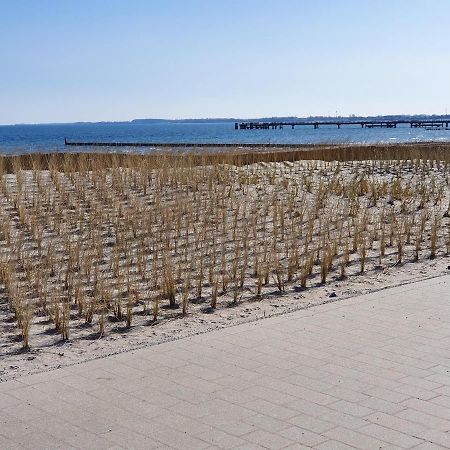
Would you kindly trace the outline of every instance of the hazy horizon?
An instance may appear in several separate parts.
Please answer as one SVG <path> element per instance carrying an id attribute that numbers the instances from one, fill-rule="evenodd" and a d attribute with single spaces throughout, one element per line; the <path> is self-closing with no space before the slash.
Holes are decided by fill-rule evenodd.
<path id="1" fill-rule="evenodd" d="M 322 0 L 316 2 L 285 0 L 276 6 L 265 0 L 214 2 L 199 0 L 184 2 L 180 0 L 156 1 L 82 0 L 75 2 L 4 0 L 1 5 L 0 36 L 3 45 L 0 66 L 1 101 L 0 124 L 20 124 L 130 121 L 137 118 L 179 119 L 184 118 L 233 118 L 333 116 L 361 116 L 429 114 L 444 115 L 450 105 L 450 60 L 445 57 L 450 40 L 447 30 L 450 14 L 446 0 L 436 0 L 431 7 L 425 0 L 380 0 L 375 7 L 372 1 L 344 0 L 338 3 Z"/>
<path id="2" fill-rule="evenodd" d="M 328 116 L 324 115 L 304 116 L 277 116 L 243 117 L 195 117 L 175 118 L 171 119 L 159 117 L 148 117 L 134 118 L 127 120 L 108 120 L 86 121 L 60 122 L 39 122 L 31 123 L 21 122 L 8 124 L 0 123 L 0 126 L 41 125 L 64 125 L 87 124 L 113 124 L 130 123 L 144 121 L 148 121 L 183 122 L 187 122 L 191 121 L 195 122 L 208 121 L 245 121 L 274 119 L 292 119 L 305 120 L 318 118 L 331 119 L 363 119 L 391 117 L 446 117 L 450 116 L 449 114 L 433 114 L 415 113 L 413 114 L 391 114 L 369 115 L 365 116 L 352 114 L 347 116 Z"/>

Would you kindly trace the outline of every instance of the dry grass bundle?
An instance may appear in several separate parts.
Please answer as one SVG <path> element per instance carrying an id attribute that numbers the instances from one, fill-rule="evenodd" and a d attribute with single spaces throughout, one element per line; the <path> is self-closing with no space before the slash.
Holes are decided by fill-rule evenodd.
<path id="1" fill-rule="evenodd" d="M 14 317 L 25 349 L 33 344 L 33 323 L 52 323 L 64 341 L 95 329 L 98 337 L 113 332 L 116 322 L 127 328 L 144 325 L 150 314 L 153 322 L 202 311 L 206 302 L 210 312 L 253 297 L 260 299 L 272 291 L 282 296 L 298 284 L 304 289 L 392 265 L 418 261 L 424 257 L 435 258 L 450 252 L 450 194 L 447 159 L 441 148 L 401 146 L 395 149 L 363 147 L 335 148 L 335 161 L 327 148 L 256 153 L 160 154 L 149 156 L 99 155 L 39 155 L 0 159 L 1 178 L 0 191 L 0 318 Z"/>

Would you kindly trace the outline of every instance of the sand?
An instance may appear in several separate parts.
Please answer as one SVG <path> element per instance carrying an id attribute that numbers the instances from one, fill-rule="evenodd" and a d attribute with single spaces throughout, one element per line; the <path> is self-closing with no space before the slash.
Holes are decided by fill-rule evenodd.
<path id="1" fill-rule="evenodd" d="M 22 376 L 77 364 L 82 362 L 136 349 L 211 331 L 217 329 L 265 319 L 275 315 L 284 314 L 300 309 L 310 308 L 328 302 L 338 302 L 343 299 L 382 290 L 388 288 L 449 274 L 450 257 L 415 263 L 406 263 L 400 267 L 395 266 L 367 273 L 342 280 L 338 279 L 332 280 L 326 285 L 303 290 L 295 283 L 285 294 L 281 294 L 275 289 L 259 301 L 242 299 L 237 306 L 221 308 L 213 313 L 192 313 L 182 318 L 178 313 L 171 319 L 163 320 L 156 324 L 146 325 L 136 325 L 129 329 L 123 329 L 119 332 L 109 332 L 101 339 L 95 337 L 78 339 L 74 336 L 70 341 L 54 343 L 56 333 L 48 335 L 45 326 L 34 336 L 32 349 L 27 352 L 11 351 L 11 342 L 18 334 L 11 323 L 1 325 L 0 351 L 2 355 L 0 362 L 0 381 L 10 380 Z"/>
<path id="2" fill-rule="evenodd" d="M 255 278 L 249 261 L 245 283 L 233 299 L 233 288 L 219 296 L 217 308 L 211 312 L 210 305 L 211 287 L 205 279 L 203 293 L 199 298 L 191 294 L 187 315 L 181 315 L 181 308 L 169 309 L 164 299 L 157 321 L 153 321 L 151 315 L 152 303 L 145 285 L 151 283 L 150 277 L 146 282 L 140 281 L 136 270 L 132 272 L 133 282 L 140 290 L 140 300 L 133 304 L 133 318 L 131 326 L 127 327 L 109 311 L 105 315 L 106 326 L 104 335 L 100 338 L 98 330 L 99 314 L 94 315 L 93 323 L 86 323 L 83 316 L 78 316 L 75 305 L 71 303 L 70 338 L 65 342 L 48 317 L 38 309 L 34 316 L 30 334 L 30 349 L 23 352 L 20 334 L 8 302 L 8 292 L 0 286 L 0 382 L 25 375 L 75 364 L 85 361 L 214 330 L 318 305 L 407 283 L 447 274 L 450 260 L 445 251 L 445 237 L 441 229 L 439 248 L 435 259 L 429 259 L 428 241 L 424 243 L 419 261 L 413 262 L 413 244 L 404 245 L 405 257 L 399 262 L 395 241 L 387 250 L 381 266 L 378 262 L 378 239 L 369 250 L 364 273 L 360 273 L 359 251 L 351 255 L 346 278 L 340 275 L 337 256 L 326 282 L 320 283 L 320 261 L 315 262 L 313 276 L 309 279 L 307 288 L 301 288 L 298 272 L 286 285 L 283 293 L 277 286 L 274 274 L 263 288 L 261 296 L 256 295 Z M 308 193 L 302 198 L 310 205 L 315 198 L 317 185 L 323 179 L 329 179 L 336 171 L 336 164 L 320 164 L 315 168 L 312 185 L 305 177 L 306 162 L 261 164 L 242 168 L 227 168 L 227 192 L 234 190 L 240 208 L 245 203 L 260 207 L 269 196 L 280 195 L 281 200 L 297 189 L 308 188 Z M 64 176 L 41 171 L 41 182 L 52 184 L 52 194 L 59 201 L 54 208 L 60 207 L 63 198 L 65 207 L 62 231 L 51 217 L 49 227 L 44 225 L 42 241 L 44 246 L 54 243 L 57 255 L 56 274 L 50 276 L 53 292 L 59 295 L 63 278 L 57 273 L 67 262 L 64 239 L 75 234 L 70 228 L 78 214 L 73 199 L 80 195 L 79 186 Z M 24 227 L 20 217 L 23 212 L 5 192 L 17 192 L 17 177 L 8 174 L 4 178 L 0 204 L 3 219 L 9 220 L 15 236 L 22 236 L 26 256 L 35 264 L 39 259 L 36 252 L 36 233 L 32 234 L 26 216 Z M 398 170 L 388 165 L 379 168 L 366 164 L 372 180 L 392 186 L 401 174 L 400 183 L 405 191 L 416 182 L 414 164 L 406 164 Z M 429 201 L 439 197 L 437 204 L 432 205 L 432 211 L 438 211 L 444 231 L 448 221 L 444 213 L 448 205 L 447 167 L 427 167 L 424 171 L 426 183 L 445 186 L 441 198 L 436 188 Z M 83 181 L 86 191 L 81 212 L 88 218 L 95 213 L 95 201 L 106 211 L 111 207 L 104 195 L 112 200 L 119 192 L 110 188 L 102 194 L 97 191 L 102 182 L 89 176 Z M 146 196 L 137 189 L 130 189 L 120 193 L 122 207 L 140 213 L 130 222 L 138 228 L 132 232 L 139 234 L 140 216 L 156 211 L 152 202 L 145 203 Z M 402 202 L 385 193 L 371 206 L 368 192 L 360 197 L 362 216 L 366 208 L 374 218 L 388 206 L 400 217 L 408 217 L 408 211 L 401 213 Z M 101 257 L 102 277 L 109 281 L 112 254 L 111 229 L 103 223 L 99 229 L 104 248 Z M 357 175 L 362 167 L 343 164 L 339 169 L 337 192 Z M 324 203 L 324 221 L 332 221 L 335 208 L 346 202 L 333 194 Z M 1 260 L 6 261 L 18 250 L 3 236 L 0 240 Z M 162 191 L 161 202 L 170 206 L 166 209 L 159 207 L 158 214 L 172 210 L 173 198 L 171 188 Z M 30 171 L 24 171 L 21 176 L 30 191 L 37 192 L 38 182 Z M 206 187 L 193 186 L 189 178 L 183 181 L 191 189 L 183 201 Z M 88 235 L 92 230 L 86 230 L 79 234 L 81 242 L 86 242 L 87 251 L 91 250 Z M 203 255 L 206 272 L 211 256 L 205 252 L 193 257 L 198 271 L 198 257 Z M 134 239 L 130 230 L 126 230 L 132 250 L 139 246 L 139 238 Z M 245 221 L 240 217 L 237 241 L 242 239 Z M 25 203 L 27 212 L 32 210 L 33 199 L 31 194 Z M 33 292 L 26 291 L 29 301 L 37 304 L 38 300 Z M 176 300 L 180 304 L 182 284 L 178 283 Z M 30 275 L 36 285 L 41 284 L 40 275 Z M 23 274 L 18 273 L 20 283 L 25 284 L 26 267 Z M 411 198 L 411 211 L 415 211 L 417 199 Z M 221 226 L 219 219 L 208 232 Z M 104 187 L 112 182 L 106 173 Z M 159 216 L 154 219 L 155 231 L 160 220 Z M 431 238 L 427 225 L 425 240 Z M 337 229 L 332 228 L 332 234 L 337 240 Z M 270 233 L 273 225 L 270 221 L 267 229 Z M 237 211 L 234 205 L 229 217 Z M 322 239 L 317 234 L 316 245 Z M 44 213 L 39 220 L 47 220 Z"/>

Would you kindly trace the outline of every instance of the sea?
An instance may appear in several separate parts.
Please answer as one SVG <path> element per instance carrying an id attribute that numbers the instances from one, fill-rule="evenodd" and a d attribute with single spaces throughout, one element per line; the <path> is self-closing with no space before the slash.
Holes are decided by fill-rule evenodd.
<path id="1" fill-rule="evenodd" d="M 339 129 L 335 126 L 320 126 L 317 130 L 310 126 L 298 126 L 293 129 L 289 126 L 274 130 L 235 130 L 234 122 L 162 122 L 138 123 L 134 122 L 19 125 L 0 126 L 0 154 L 14 154 L 36 152 L 93 151 L 148 152 L 155 151 L 150 147 L 118 147 L 82 148 L 65 146 L 64 140 L 82 142 L 107 142 L 184 143 L 188 144 L 197 143 L 216 144 L 220 143 L 237 144 L 255 143 L 260 144 L 335 144 L 350 143 L 354 144 L 424 142 L 450 142 L 450 129 L 427 130 L 423 128 L 412 128 L 408 125 L 400 125 L 396 128 L 362 128 L 358 126 L 344 126 Z"/>

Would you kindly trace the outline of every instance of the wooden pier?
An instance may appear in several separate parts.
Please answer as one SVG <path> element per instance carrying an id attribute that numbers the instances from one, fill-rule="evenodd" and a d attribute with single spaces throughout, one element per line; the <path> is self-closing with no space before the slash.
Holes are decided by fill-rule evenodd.
<path id="1" fill-rule="evenodd" d="M 424 128 L 428 129 L 432 128 L 437 129 L 441 128 L 449 129 L 450 118 L 446 119 L 432 120 L 428 119 L 424 120 L 418 119 L 390 120 L 364 120 L 352 121 L 348 120 L 338 121 L 299 121 L 295 122 L 291 121 L 285 122 L 235 122 L 235 130 L 257 130 L 282 129 L 285 127 L 290 127 L 293 129 L 297 126 L 312 126 L 315 130 L 322 126 L 335 126 L 339 129 L 344 126 L 358 126 L 362 128 L 397 128 L 398 125 L 408 125 L 412 128 Z"/>

